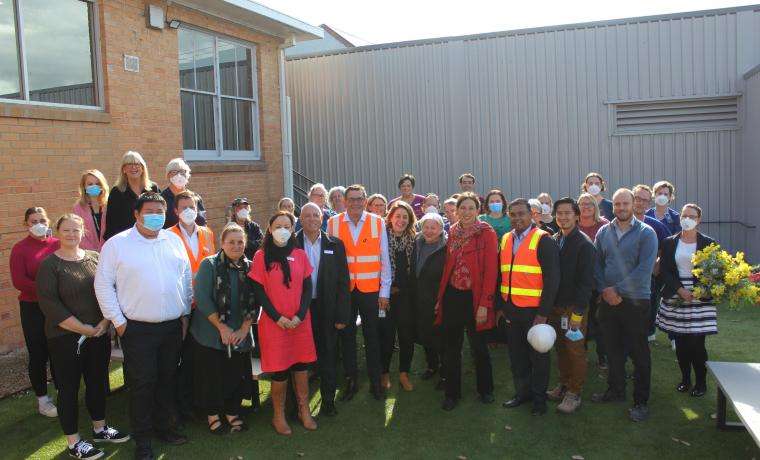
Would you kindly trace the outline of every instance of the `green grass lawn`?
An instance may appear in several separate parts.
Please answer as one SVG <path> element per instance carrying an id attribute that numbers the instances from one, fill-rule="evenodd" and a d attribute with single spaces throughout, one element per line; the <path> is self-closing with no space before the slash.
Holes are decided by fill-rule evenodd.
<path id="1" fill-rule="evenodd" d="M 268 385 L 262 387 L 263 410 L 247 418 L 251 429 L 244 433 L 219 437 L 208 434 L 203 423 L 186 429 L 190 442 L 182 447 L 169 447 L 156 443 L 153 450 L 164 458 L 198 459 L 369 458 L 415 459 L 424 458 L 534 458 L 568 459 L 575 455 L 590 459 L 658 458 L 662 459 L 695 458 L 744 459 L 760 458 L 760 450 L 746 432 L 718 432 L 711 416 L 715 411 L 715 384 L 710 380 L 708 394 L 702 398 L 693 398 L 673 390 L 680 379 L 675 357 L 665 336 L 658 332 L 658 340 L 652 348 L 653 370 L 650 420 L 640 424 L 631 423 L 626 416 L 627 404 L 596 405 L 590 402 L 590 394 L 604 389 L 605 383 L 593 365 L 590 369 L 581 412 L 571 416 L 561 416 L 552 410 L 544 417 L 531 417 L 529 405 L 510 410 L 502 409 L 501 402 L 514 394 L 506 350 L 502 347 L 492 351 L 496 388 L 497 404 L 484 405 L 476 401 L 473 366 L 465 352 L 464 398 L 453 412 L 445 412 L 440 409 L 442 394 L 433 390 L 434 382 L 421 382 L 417 376 L 424 368 L 424 355 L 419 347 L 414 360 L 415 390 L 409 393 L 400 391 L 396 381 L 385 403 L 372 400 L 363 381 L 360 394 L 350 403 L 338 403 L 338 417 L 318 419 L 319 431 L 309 433 L 293 422 L 294 435 L 286 438 L 276 435 L 270 426 L 271 406 L 266 402 Z M 64 458 L 65 442 L 57 420 L 36 415 L 34 394 L 22 394 L 0 401 L 0 459 Z M 760 362 L 760 309 L 737 312 L 721 312 L 719 322 L 720 334 L 707 339 L 710 360 Z M 128 431 L 127 394 L 122 391 L 109 399 L 108 422 Z M 130 444 L 108 447 L 107 452 L 113 458 L 130 458 L 134 447 Z M 82 406 L 80 423 L 83 433 L 90 429 L 86 412 Z M 110 377 L 115 387 L 121 384 L 121 372 L 116 368 Z M 312 399 L 312 407 L 318 407 L 318 392 Z M 553 374 L 551 386 L 557 381 Z"/>

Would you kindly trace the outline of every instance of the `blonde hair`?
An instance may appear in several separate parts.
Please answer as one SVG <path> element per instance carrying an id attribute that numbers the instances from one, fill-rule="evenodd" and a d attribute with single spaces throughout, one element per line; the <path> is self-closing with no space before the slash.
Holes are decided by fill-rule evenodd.
<path id="1" fill-rule="evenodd" d="M 234 222 L 230 222 L 226 224 L 221 233 L 220 239 L 220 243 L 224 243 L 225 239 L 228 234 L 232 233 L 241 232 L 244 236 L 244 242 L 245 240 L 245 230 L 241 226 Z"/>
<path id="2" fill-rule="evenodd" d="M 664 180 L 663 180 L 656 182 L 652 188 L 653 194 L 653 195 L 661 188 L 666 187 L 669 191 L 671 201 L 673 201 L 675 197 L 675 188 L 673 184 L 668 181 Z"/>
<path id="3" fill-rule="evenodd" d="M 378 193 L 370 196 L 367 200 L 366 209 L 369 213 L 370 207 L 375 200 L 379 199 L 383 201 L 387 208 L 388 201 L 386 197 L 383 195 Z"/>
<path id="4" fill-rule="evenodd" d="M 601 219 L 599 205 L 595 198 L 590 193 L 584 192 L 579 197 L 577 202 L 580 207 L 582 200 L 587 199 L 591 202 L 594 208 L 594 222 L 596 223 L 600 222 Z"/>
<path id="5" fill-rule="evenodd" d="M 142 181 L 142 189 L 147 191 L 150 187 L 150 183 L 151 183 L 148 170 L 147 165 L 140 153 L 133 151 L 127 151 L 122 157 L 121 163 L 119 171 L 119 176 L 114 186 L 122 192 L 125 192 L 128 186 L 128 180 L 127 176 L 124 172 L 124 166 L 130 164 L 140 164 L 142 167 L 142 173 L 141 177 Z"/>
<path id="6" fill-rule="evenodd" d="M 386 225 L 389 230 L 392 226 L 392 216 L 401 209 L 407 213 L 408 217 L 408 224 L 404 233 L 405 233 L 413 237 L 415 236 L 416 216 L 411 206 L 403 200 L 401 200 L 394 202 L 389 209 L 385 218 Z"/>
<path id="7" fill-rule="evenodd" d="M 82 218 L 78 215 L 73 213 L 65 213 L 58 218 L 55 223 L 54 227 L 57 232 L 65 221 L 71 221 L 76 223 L 79 225 L 80 229 L 84 230 L 84 222 Z"/>
<path id="8" fill-rule="evenodd" d="M 83 172 L 80 180 L 79 189 L 79 194 L 78 203 L 82 205 L 88 205 L 88 195 L 86 194 L 85 185 L 87 176 L 90 175 L 97 179 L 101 188 L 101 192 L 97 199 L 101 207 L 102 206 L 106 206 L 109 194 L 109 186 L 107 181 L 102 172 L 96 169 L 90 169 Z"/>

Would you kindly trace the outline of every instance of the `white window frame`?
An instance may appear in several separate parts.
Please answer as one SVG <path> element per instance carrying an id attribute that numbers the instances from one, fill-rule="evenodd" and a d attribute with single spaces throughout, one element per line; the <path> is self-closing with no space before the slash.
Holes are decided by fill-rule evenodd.
<path id="1" fill-rule="evenodd" d="M 214 92 L 182 88 L 180 83 L 180 95 L 184 92 L 195 94 L 208 95 L 213 97 L 213 104 L 215 139 L 216 150 L 184 149 L 184 158 L 189 161 L 248 161 L 261 159 L 259 119 L 259 105 L 257 72 L 258 68 L 255 44 L 246 42 L 198 27 L 182 24 L 180 28 L 210 36 L 214 41 L 213 59 L 214 63 Z M 218 50 L 220 41 L 229 43 L 249 49 L 251 53 L 251 74 L 252 98 L 224 95 L 221 91 L 221 85 Z M 249 151 L 243 150 L 224 150 L 224 134 L 222 124 L 222 99 L 230 99 L 251 102 L 251 129 L 253 137 L 252 144 L 253 150 Z"/>
<path id="2" fill-rule="evenodd" d="M 15 14 L 16 42 L 18 56 L 19 76 L 21 99 L 14 99 L 0 98 L 0 103 L 27 105 L 74 109 L 104 111 L 104 90 L 102 74 L 102 64 L 100 48 L 100 32 L 99 7 L 95 0 L 78 0 L 87 4 L 90 9 L 90 18 L 89 23 L 91 40 L 90 41 L 92 60 L 92 69 L 94 88 L 95 105 L 88 105 L 68 104 L 39 101 L 34 101 L 30 99 L 28 68 L 26 64 L 26 52 L 23 31 L 24 20 L 23 15 L 23 8 L 19 8 L 20 0 L 9 0 L 13 5 Z"/>

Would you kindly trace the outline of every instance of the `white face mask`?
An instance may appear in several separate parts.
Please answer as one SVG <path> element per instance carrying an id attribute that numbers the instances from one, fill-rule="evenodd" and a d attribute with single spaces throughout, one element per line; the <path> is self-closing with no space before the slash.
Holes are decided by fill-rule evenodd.
<path id="1" fill-rule="evenodd" d="M 688 217 L 685 217 L 681 219 L 681 226 L 683 230 L 689 231 L 694 229 L 697 225 L 697 221 L 693 219 Z"/>
<path id="2" fill-rule="evenodd" d="M 666 195 L 662 194 L 656 196 L 655 201 L 656 205 L 661 206 L 665 206 L 670 202 L 670 198 Z"/>
<path id="3" fill-rule="evenodd" d="M 241 220 L 246 220 L 249 218 L 250 212 L 248 209 L 244 208 L 239 210 L 236 213 L 237 218 Z"/>
<path id="4" fill-rule="evenodd" d="M 544 203 L 543 205 L 542 203 L 542 214 L 546 215 L 551 214 L 552 209 L 551 208 L 549 205 Z"/>
<path id="5" fill-rule="evenodd" d="M 598 185 L 594 184 L 587 187 L 587 190 L 591 195 L 596 196 L 601 192 L 601 187 Z"/>
<path id="6" fill-rule="evenodd" d="M 181 174 L 176 174 L 170 178 L 170 182 L 174 185 L 179 188 L 184 188 L 187 184 L 189 180 L 189 173 L 187 177 Z"/>
<path id="7" fill-rule="evenodd" d="M 30 233 L 34 236 L 41 238 L 47 236 L 49 228 L 48 226 L 42 223 L 38 223 L 29 228 Z"/>
<path id="8" fill-rule="evenodd" d="M 438 209 L 434 206 L 427 206 L 429 207 L 425 208 L 425 213 L 438 213 Z"/>
<path id="9" fill-rule="evenodd" d="M 284 246 L 287 242 L 291 236 L 290 230 L 283 228 L 279 228 L 271 232 L 275 243 L 279 246 Z"/>
<path id="10" fill-rule="evenodd" d="M 191 208 L 187 208 L 181 212 L 179 216 L 183 223 L 187 225 L 191 224 L 191 223 L 195 222 L 197 216 L 197 212 L 195 209 Z"/>

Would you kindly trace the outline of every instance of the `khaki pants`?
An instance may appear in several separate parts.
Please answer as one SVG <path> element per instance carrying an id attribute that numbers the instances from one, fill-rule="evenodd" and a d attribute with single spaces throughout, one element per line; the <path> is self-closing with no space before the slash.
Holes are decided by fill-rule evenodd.
<path id="1" fill-rule="evenodd" d="M 549 324 L 554 328 L 557 334 L 557 339 L 555 343 L 558 356 L 558 365 L 560 382 L 568 391 L 580 396 L 585 381 L 587 370 L 586 350 L 583 339 L 573 342 L 566 337 L 567 329 L 561 329 L 563 315 L 567 317 L 568 323 L 573 312 L 573 307 L 554 307 L 548 319 Z M 587 327 L 588 315 L 584 315 L 581 323 L 580 330 L 584 335 L 587 333 Z"/>

